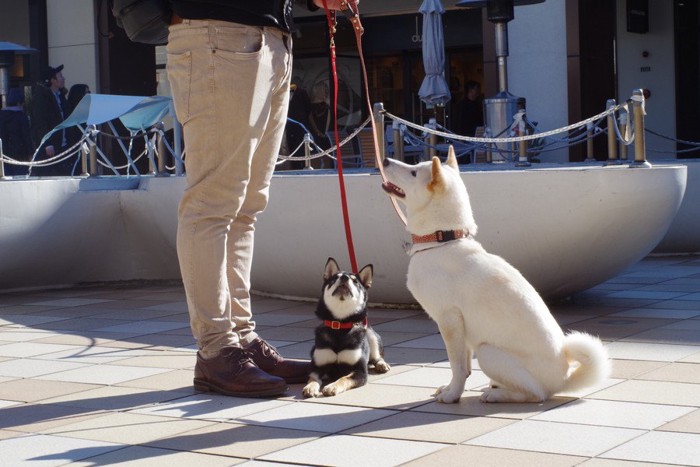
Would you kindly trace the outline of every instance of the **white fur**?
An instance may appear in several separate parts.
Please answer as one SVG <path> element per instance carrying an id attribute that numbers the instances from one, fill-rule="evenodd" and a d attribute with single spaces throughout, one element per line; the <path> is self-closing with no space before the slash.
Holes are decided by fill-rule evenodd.
<path id="1" fill-rule="evenodd" d="M 610 368 L 606 351 L 599 339 L 583 333 L 564 334 L 535 289 L 516 269 L 499 256 L 488 253 L 473 237 L 444 243 L 415 245 L 409 265 L 406 285 L 430 317 L 436 321 L 445 343 L 452 372 L 450 383 L 437 389 L 436 396 L 439 401 L 451 403 L 459 400 L 471 370 L 471 358 L 474 353 L 484 373 L 491 378 L 493 386 L 482 395 L 483 402 L 536 402 L 545 400 L 556 393 L 593 385 L 607 377 Z M 385 164 L 385 172 L 390 183 L 402 189 L 406 196 L 398 196 L 385 185 L 385 190 L 397 198 L 406 206 L 408 231 L 418 236 L 441 230 L 467 229 L 474 236 L 477 230 L 466 189 L 451 150 L 447 165 L 441 165 L 438 159 L 412 166 L 391 159 Z"/>

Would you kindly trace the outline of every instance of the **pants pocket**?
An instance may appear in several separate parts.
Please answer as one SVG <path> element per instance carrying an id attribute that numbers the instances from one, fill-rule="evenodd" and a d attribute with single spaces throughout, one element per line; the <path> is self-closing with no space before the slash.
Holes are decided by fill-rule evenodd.
<path id="1" fill-rule="evenodd" d="M 178 121 L 184 124 L 190 117 L 190 95 L 192 75 L 192 55 L 190 51 L 186 51 L 178 54 L 167 53 L 167 72 L 176 113 Z"/>

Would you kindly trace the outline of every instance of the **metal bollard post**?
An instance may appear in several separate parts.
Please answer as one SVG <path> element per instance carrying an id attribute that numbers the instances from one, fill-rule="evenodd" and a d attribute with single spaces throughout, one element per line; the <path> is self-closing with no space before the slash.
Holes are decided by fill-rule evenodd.
<path id="1" fill-rule="evenodd" d="M 5 178 L 4 159 L 3 161 L 4 154 L 2 145 L 2 141 L 0 138 L 0 179 Z"/>
<path id="2" fill-rule="evenodd" d="M 586 126 L 587 132 L 587 139 L 586 143 L 587 151 L 587 156 L 584 162 L 595 162 L 596 160 L 594 156 L 593 139 L 593 127 L 594 129 L 593 123 L 589 122 Z"/>
<path id="3" fill-rule="evenodd" d="M 397 120 L 392 122 L 392 127 L 394 143 L 394 157 L 396 160 L 405 161 L 404 154 L 403 139 L 400 124 Z"/>
<path id="4" fill-rule="evenodd" d="M 94 176 L 98 175 L 97 152 L 97 144 L 93 141 L 89 141 L 89 175 Z"/>
<path id="5" fill-rule="evenodd" d="M 428 133 L 429 155 L 429 160 L 438 155 L 437 147 L 437 136 L 433 133 Z M 436 130 L 437 126 L 437 122 L 435 118 L 431 118 L 427 127 L 432 130 Z"/>
<path id="6" fill-rule="evenodd" d="M 605 165 L 620 165 L 621 163 L 618 158 L 617 151 L 617 139 L 615 131 L 615 115 L 611 112 L 607 117 L 607 126 L 608 148 L 608 160 Z M 606 109 L 610 110 L 615 107 L 616 103 L 614 99 L 609 99 L 606 104 Z"/>
<path id="7" fill-rule="evenodd" d="M 519 150 L 519 155 L 518 160 L 515 165 L 517 167 L 527 167 L 531 165 L 528 160 L 527 153 L 527 149 L 528 145 L 526 139 L 519 142 L 518 148 Z M 522 118 L 518 123 L 518 136 L 522 137 L 527 135 L 527 131 L 526 129 L 525 122 Z"/>
<path id="8" fill-rule="evenodd" d="M 162 129 L 157 133 L 157 153 L 158 157 L 157 164 L 158 167 L 157 176 L 165 176 L 170 175 L 167 173 L 166 160 L 167 155 L 165 141 L 165 136 Z"/>
<path id="9" fill-rule="evenodd" d="M 83 143 L 81 147 L 81 175 L 84 176 L 89 176 L 88 167 L 88 161 L 89 149 L 87 144 Z"/>
<path id="10" fill-rule="evenodd" d="M 645 112 L 645 99 L 642 89 L 635 89 L 632 98 L 633 104 L 634 126 L 635 142 L 634 140 L 635 152 L 635 156 L 631 167 L 648 167 L 652 166 L 646 161 L 645 130 L 644 118 Z"/>
<path id="11" fill-rule="evenodd" d="M 385 137 L 384 108 L 383 103 L 379 102 L 374 104 L 373 109 L 373 116 L 375 123 L 375 127 L 377 131 L 377 141 L 379 153 L 379 159 L 384 162 L 385 156 Z"/>
<path id="12" fill-rule="evenodd" d="M 492 147 L 491 143 L 487 143 L 486 146 L 486 153 L 485 155 L 486 159 L 486 163 L 492 163 L 493 159 L 492 158 Z M 491 131 L 489 127 L 486 127 L 484 131 L 484 137 L 487 138 L 491 138 Z"/>
<path id="13" fill-rule="evenodd" d="M 305 164 L 305 170 L 313 170 L 313 167 L 311 165 L 310 157 L 311 151 L 311 137 L 310 133 L 306 133 L 304 136 L 304 141 L 303 139 L 304 144 Z"/>
<path id="14" fill-rule="evenodd" d="M 619 126 L 621 135 L 626 138 L 626 135 L 628 123 L 628 117 L 627 113 L 625 113 L 620 115 L 619 120 Z M 620 157 L 621 161 L 628 159 L 627 152 L 627 144 L 620 144 Z"/>

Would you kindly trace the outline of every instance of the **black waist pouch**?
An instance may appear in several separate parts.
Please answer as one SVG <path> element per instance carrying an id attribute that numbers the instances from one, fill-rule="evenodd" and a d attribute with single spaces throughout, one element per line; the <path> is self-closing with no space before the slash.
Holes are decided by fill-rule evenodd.
<path id="1" fill-rule="evenodd" d="M 131 41 L 155 45 L 167 44 L 168 34 L 168 28 L 170 24 L 172 12 L 169 0 L 112 0 L 112 11 L 118 26 L 122 27 Z"/>

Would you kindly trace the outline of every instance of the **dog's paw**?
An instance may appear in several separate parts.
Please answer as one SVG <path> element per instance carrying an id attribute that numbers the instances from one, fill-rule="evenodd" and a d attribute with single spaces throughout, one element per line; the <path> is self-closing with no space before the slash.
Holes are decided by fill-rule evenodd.
<path id="1" fill-rule="evenodd" d="M 454 403 L 458 402 L 461 396 L 462 391 L 458 391 L 454 390 L 449 385 L 445 385 L 437 388 L 435 393 L 433 395 L 438 402 L 447 403 Z"/>
<path id="2" fill-rule="evenodd" d="M 327 397 L 331 397 L 339 394 L 345 391 L 345 389 L 340 385 L 334 383 L 328 385 L 324 387 L 322 391 L 323 395 Z"/>
<path id="3" fill-rule="evenodd" d="M 382 359 L 381 359 L 374 364 L 375 371 L 379 373 L 384 373 L 388 372 L 391 368 L 389 364 Z"/>
<path id="4" fill-rule="evenodd" d="M 305 398 L 318 397 L 322 395 L 319 383 L 315 382 L 309 382 L 303 389 L 302 393 Z"/>

